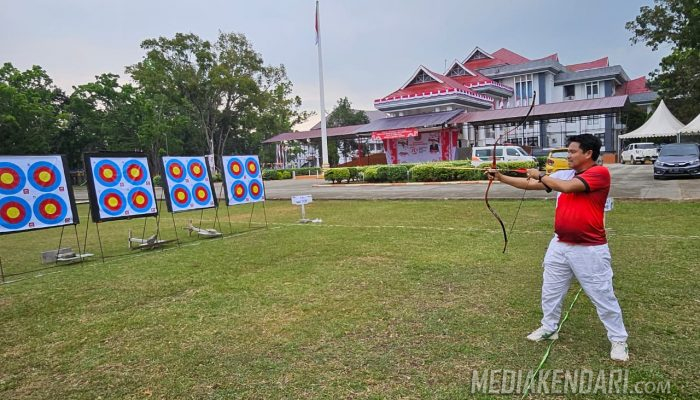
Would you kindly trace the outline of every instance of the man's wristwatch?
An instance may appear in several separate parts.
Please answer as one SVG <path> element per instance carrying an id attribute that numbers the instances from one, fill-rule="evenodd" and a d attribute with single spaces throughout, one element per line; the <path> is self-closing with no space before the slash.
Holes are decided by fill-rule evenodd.
<path id="1" fill-rule="evenodd" d="M 546 176 L 546 173 L 544 172 L 540 172 L 538 179 L 539 182 L 541 182 L 541 179 Z"/>

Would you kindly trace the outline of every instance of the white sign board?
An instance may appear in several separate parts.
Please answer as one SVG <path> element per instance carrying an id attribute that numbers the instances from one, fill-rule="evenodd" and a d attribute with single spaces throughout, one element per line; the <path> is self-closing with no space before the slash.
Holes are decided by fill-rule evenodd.
<path id="1" fill-rule="evenodd" d="M 297 196 L 292 196 L 291 200 L 293 205 L 303 205 L 308 204 L 312 202 L 312 196 L 310 195 L 299 195 Z"/>

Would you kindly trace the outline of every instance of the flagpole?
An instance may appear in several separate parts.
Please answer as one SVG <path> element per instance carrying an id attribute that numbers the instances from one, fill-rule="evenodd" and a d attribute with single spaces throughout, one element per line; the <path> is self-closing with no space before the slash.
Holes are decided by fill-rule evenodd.
<path id="1" fill-rule="evenodd" d="M 322 168 L 326 169 L 330 167 L 328 159 L 327 131 L 326 122 L 326 117 L 324 95 L 323 67 L 322 60 L 321 29 L 320 16 L 319 1 L 317 0 L 316 3 L 316 24 L 317 42 L 318 52 L 319 74 L 320 96 L 321 129 L 322 161 Z"/>

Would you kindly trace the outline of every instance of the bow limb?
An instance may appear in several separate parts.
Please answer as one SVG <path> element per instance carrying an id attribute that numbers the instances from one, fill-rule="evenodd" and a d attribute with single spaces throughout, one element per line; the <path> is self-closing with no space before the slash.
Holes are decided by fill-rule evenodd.
<path id="1" fill-rule="evenodd" d="M 493 177 L 489 181 L 485 194 L 484 198 L 486 205 L 488 209 L 497 220 L 501 227 L 503 235 L 504 241 L 503 253 L 505 253 L 507 248 L 508 241 L 508 237 L 505 226 L 502 220 L 496 210 L 492 208 L 489 202 L 488 195 L 493 182 Z"/>

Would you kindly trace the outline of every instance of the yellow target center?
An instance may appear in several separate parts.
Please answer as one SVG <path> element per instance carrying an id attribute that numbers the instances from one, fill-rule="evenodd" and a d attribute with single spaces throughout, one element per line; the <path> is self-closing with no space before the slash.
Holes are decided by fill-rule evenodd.
<path id="1" fill-rule="evenodd" d="M 257 194 L 259 190 L 260 189 L 256 186 L 253 186 L 252 189 L 251 189 L 253 193 L 257 195 Z"/>
<path id="2" fill-rule="evenodd" d="M 173 167 L 173 171 L 172 169 L 174 175 L 180 175 L 181 173 L 181 169 L 178 167 L 177 166 Z"/>
<path id="3" fill-rule="evenodd" d="M 232 167 L 232 169 L 235 174 L 239 173 L 240 169 L 240 167 L 236 164 L 235 163 Z"/>
<path id="4" fill-rule="evenodd" d="M 145 203 L 145 199 L 142 195 L 138 195 L 136 198 L 136 203 L 140 205 L 143 205 Z"/>
<path id="5" fill-rule="evenodd" d="M 42 171 L 39 175 L 39 179 L 43 182 L 49 182 L 51 179 L 51 175 L 50 173 L 46 171 Z"/>
<path id="6" fill-rule="evenodd" d="M 14 177 L 12 174 L 8 173 L 4 173 L 0 175 L 0 181 L 4 184 L 9 185 L 13 183 L 14 183 Z"/>
<path id="7" fill-rule="evenodd" d="M 200 189 L 198 192 L 198 196 L 201 198 L 207 197 L 206 196 L 206 195 L 205 191 Z"/>
<path id="8" fill-rule="evenodd" d="M 130 170 L 130 174 L 132 178 L 136 178 L 139 177 L 140 173 L 139 169 L 137 168 L 133 168 L 131 169 Z"/>
<path id="9" fill-rule="evenodd" d="M 119 202 L 117 198 L 113 197 L 110 197 L 107 202 L 110 207 L 117 207 Z"/>
<path id="10" fill-rule="evenodd" d="M 114 176 L 114 172 L 110 169 L 105 169 L 103 173 L 104 177 L 108 179 L 112 178 Z"/>
<path id="11" fill-rule="evenodd" d="M 236 193 L 237 195 L 241 195 L 243 192 L 242 188 L 238 187 L 237 189 L 236 187 Z"/>
<path id="12" fill-rule="evenodd" d="M 177 195 L 178 200 L 183 201 L 185 200 L 185 194 L 182 192 L 178 192 Z"/>
<path id="13" fill-rule="evenodd" d="M 7 211 L 7 216 L 11 219 L 15 219 L 19 217 L 20 215 L 20 211 L 18 208 L 14 207 L 9 207 Z"/>
<path id="14" fill-rule="evenodd" d="M 256 168 L 254 164 L 251 164 L 249 167 L 250 171 L 254 173 L 256 170 Z"/>
<path id="15" fill-rule="evenodd" d="M 57 211 L 57 207 L 53 204 L 47 204 L 45 208 L 46 213 L 52 215 L 56 213 Z"/>
<path id="16" fill-rule="evenodd" d="M 193 171 L 195 175 L 199 175 L 201 173 L 201 169 L 199 165 L 196 165 L 193 167 Z"/>

